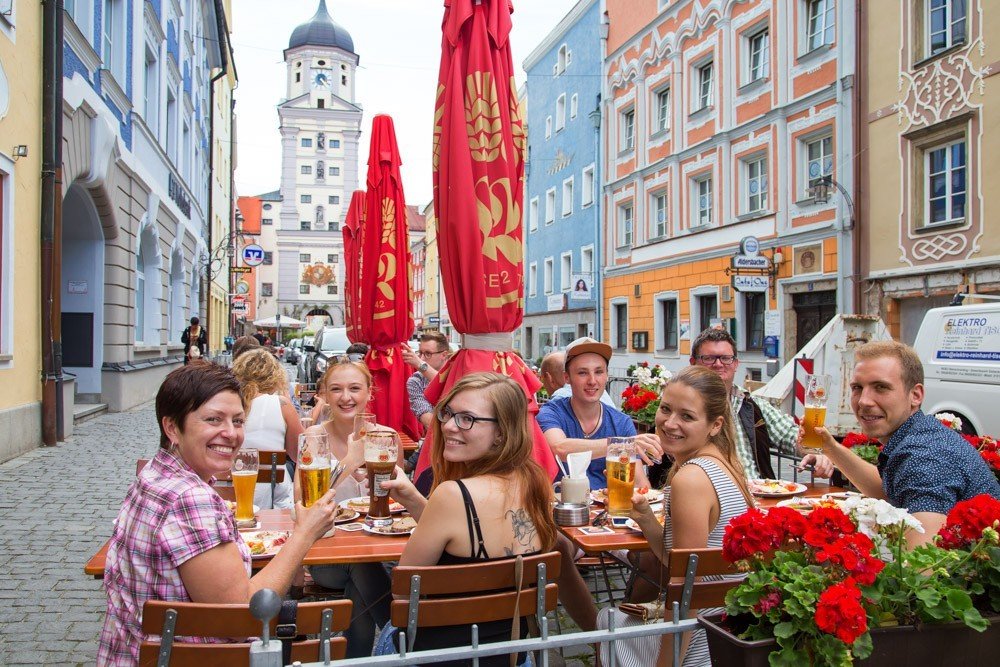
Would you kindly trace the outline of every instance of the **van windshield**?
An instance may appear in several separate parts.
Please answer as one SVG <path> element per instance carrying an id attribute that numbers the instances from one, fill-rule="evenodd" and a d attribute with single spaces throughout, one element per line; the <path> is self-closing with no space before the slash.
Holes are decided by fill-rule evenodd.
<path id="1" fill-rule="evenodd" d="M 351 344 L 344 330 L 339 331 L 328 331 L 323 334 L 320 348 L 322 352 L 341 352 L 346 350 Z"/>

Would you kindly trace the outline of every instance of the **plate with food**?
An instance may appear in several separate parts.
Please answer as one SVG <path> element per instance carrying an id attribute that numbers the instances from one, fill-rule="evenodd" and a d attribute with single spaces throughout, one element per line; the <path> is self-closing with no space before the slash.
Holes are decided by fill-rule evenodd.
<path id="1" fill-rule="evenodd" d="M 277 554 L 280 549 L 289 537 L 289 531 L 261 530 L 242 533 L 243 540 L 250 549 L 252 559 L 258 559 L 269 558 Z"/>
<path id="2" fill-rule="evenodd" d="M 416 520 L 411 517 L 394 518 L 392 525 L 381 527 L 377 526 L 373 527 L 366 524 L 362 524 L 364 530 L 368 533 L 387 536 L 407 536 L 411 534 L 415 528 L 417 524 Z"/>
<path id="3" fill-rule="evenodd" d="M 334 517 L 335 524 L 342 524 L 351 522 L 360 517 L 360 513 L 352 509 L 344 507 L 338 507 L 337 512 Z"/>
<path id="4" fill-rule="evenodd" d="M 236 509 L 236 501 L 230 501 L 226 500 L 225 503 L 229 510 L 235 515 Z M 253 511 L 255 515 L 259 513 L 260 507 L 256 505 L 253 505 Z"/>
<path id="5" fill-rule="evenodd" d="M 805 485 L 800 483 L 781 480 L 769 479 L 755 479 L 750 481 L 749 486 L 750 492 L 755 496 L 766 498 L 785 498 L 800 494 L 808 490 Z"/>
<path id="6" fill-rule="evenodd" d="M 804 514 L 808 514 L 815 509 L 822 507 L 833 508 L 839 508 L 841 503 L 833 499 L 819 498 L 788 498 L 777 503 L 777 506 L 791 508 Z"/>
<path id="7" fill-rule="evenodd" d="M 369 506 L 369 496 L 361 496 L 341 501 L 339 504 L 340 507 L 356 511 L 363 514 L 367 514 Z M 389 501 L 389 511 L 393 514 L 405 512 L 406 508 L 402 504 L 393 500 L 390 496 Z"/>
<path id="8" fill-rule="evenodd" d="M 656 489 L 650 489 L 647 487 L 639 487 L 636 491 L 641 494 L 645 495 L 647 502 L 651 504 L 659 502 L 663 500 L 663 494 L 662 490 Z M 602 504 L 607 504 L 607 488 L 591 491 L 590 497 L 593 501 Z"/>
<path id="9" fill-rule="evenodd" d="M 863 494 L 857 492 L 847 491 L 842 492 L 836 492 L 824 494 L 821 498 L 832 500 L 844 501 L 850 498 L 859 498 L 863 497 Z"/>

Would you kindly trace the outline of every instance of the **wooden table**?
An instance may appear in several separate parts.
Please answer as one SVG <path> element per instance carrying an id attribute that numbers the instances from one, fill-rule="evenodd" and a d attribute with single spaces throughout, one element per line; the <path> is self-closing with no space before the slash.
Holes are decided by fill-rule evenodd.
<path id="1" fill-rule="evenodd" d="M 400 432 L 398 434 L 401 441 L 404 453 L 408 455 L 417 450 L 420 444 L 404 433 Z"/>
<path id="2" fill-rule="evenodd" d="M 596 535 L 589 535 L 582 532 L 579 527 L 559 527 L 559 530 L 580 549 L 589 556 L 598 556 L 604 553 L 620 550 L 640 551 L 649 549 L 649 544 L 641 532 L 637 532 L 627 528 L 613 528 L 614 532 Z M 827 493 L 847 491 L 847 489 L 831 486 L 827 484 L 806 483 L 807 490 L 795 497 L 817 497 Z M 765 508 L 774 506 L 783 498 L 757 498 L 758 507 Z M 591 520 L 601 508 L 591 510 Z"/>
<path id="3" fill-rule="evenodd" d="M 352 532 L 337 530 L 333 536 L 316 541 L 307 553 L 303 561 L 303 565 L 320 565 L 371 562 L 389 562 L 399 560 L 409 536 L 380 536 L 361 531 Z M 294 524 L 288 509 L 263 509 L 258 514 L 262 530 L 293 530 Z M 98 578 L 103 578 L 109 544 L 107 541 L 84 567 L 85 574 Z M 255 559 L 252 564 L 253 570 L 262 569 L 271 559 Z"/>

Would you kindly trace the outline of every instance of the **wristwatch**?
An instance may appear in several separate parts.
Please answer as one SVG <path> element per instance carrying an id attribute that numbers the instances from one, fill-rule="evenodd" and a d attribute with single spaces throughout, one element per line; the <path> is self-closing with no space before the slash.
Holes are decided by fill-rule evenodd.
<path id="1" fill-rule="evenodd" d="M 416 369 L 420 372 L 424 372 L 429 368 L 429 364 L 425 361 L 424 361 L 420 363 L 420 365 Z"/>

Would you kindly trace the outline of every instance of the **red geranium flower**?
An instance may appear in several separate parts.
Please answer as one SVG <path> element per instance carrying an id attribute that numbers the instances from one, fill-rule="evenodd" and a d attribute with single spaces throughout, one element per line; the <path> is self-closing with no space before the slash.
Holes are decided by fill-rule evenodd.
<path id="1" fill-rule="evenodd" d="M 754 612 L 763 615 L 781 604 L 782 599 L 779 590 L 772 588 L 767 594 L 761 597 L 758 603 L 753 608 Z"/>
<path id="2" fill-rule="evenodd" d="M 805 517 L 797 511 L 787 507 L 773 507 L 767 511 L 767 521 L 778 535 L 781 542 L 791 539 L 801 538 L 805 534 L 807 527 L 807 522 Z"/>
<path id="3" fill-rule="evenodd" d="M 777 547 L 782 542 L 781 537 L 762 512 L 756 509 L 750 509 L 745 513 L 733 519 L 726 528 L 723 539 L 723 557 L 730 562 L 735 562 L 767 553 Z"/>
<path id="4" fill-rule="evenodd" d="M 885 563 L 871 554 L 874 544 L 869 537 L 860 532 L 844 536 L 833 543 L 819 548 L 816 552 L 816 561 L 820 563 L 828 562 L 834 565 L 839 565 L 852 574 L 857 581 L 863 585 L 870 585 L 874 583 L 877 575 L 885 567 Z"/>
<path id="5" fill-rule="evenodd" d="M 847 644 L 853 644 L 855 640 L 867 631 L 867 615 L 861 604 L 861 592 L 853 579 L 849 578 L 842 582 L 831 586 L 820 594 L 815 614 L 815 620 L 818 628 L 822 631 L 835 636 Z"/>
<path id="6" fill-rule="evenodd" d="M 856 532 L 855 526 L 848 516 L 840 509 L 829 507 L 818 507 L 811 512 L 808 521 L 808 525 L 802 539 L 811 547 L 821 547 L 832 543 L 842 536 L 852 534 Z"/>
<path id="7" fill-rule="evenodd" d="M 947 549 L 962 548 L 981 538 L 984 529 L 992 526 L 1000 520 L 1000 501 L 987 494 L 981 494 L 973 498 L 957 503 L 947 516 L 946 523 L 937 534 L 941 537 L 941 546 Z"/>

